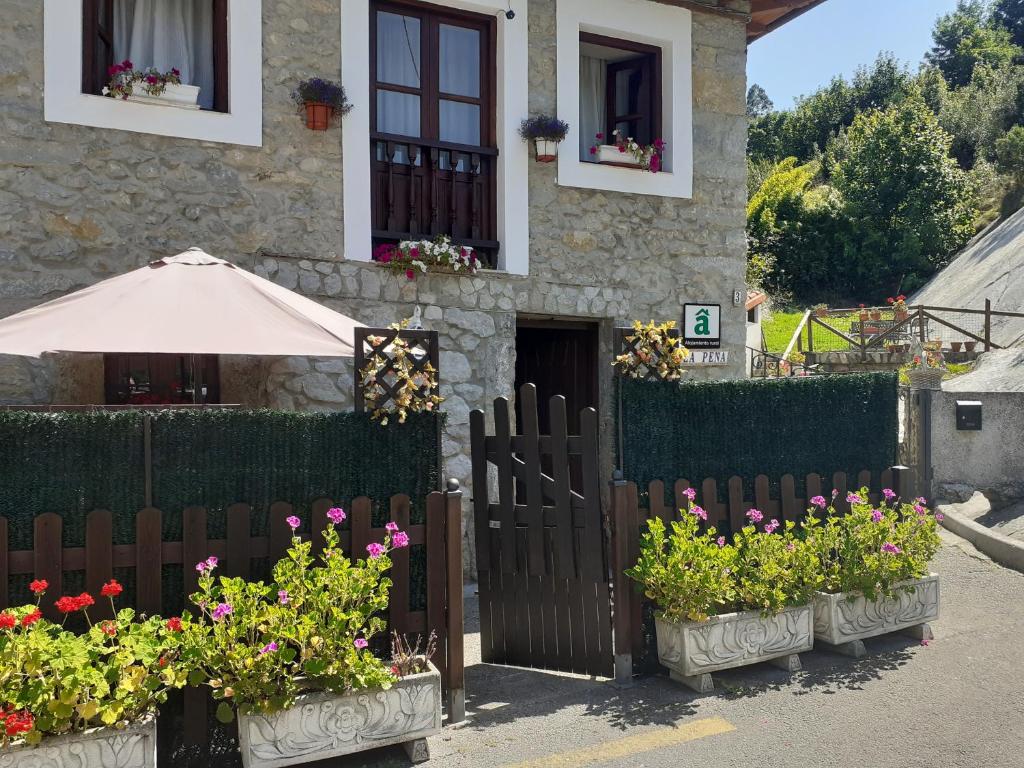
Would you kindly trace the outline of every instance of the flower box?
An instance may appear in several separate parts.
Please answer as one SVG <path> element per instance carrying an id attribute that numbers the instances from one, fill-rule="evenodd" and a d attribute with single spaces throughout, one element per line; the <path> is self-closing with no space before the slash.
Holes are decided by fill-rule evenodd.
<path id="1" fill-rule="evenodd" d="M 365 690 L 343 695 L 328 693 L 313 693 L 301 696 L 292 708 L 268 715 L 240 715 L 238 721 L 241 756 L 244 768 L 278 768 L 341 756 L 389 745 L 403 744 L 414 763 L 429 759 L 425 738 L 441 732 L 440 673 L 431 665 L 428 672 L 402 678 L 387 690 Z"/>
<path id="2" fill-rule="evenodd" d="M 787 608 L 775 616 L 764 616 L 757 610 L 714 616 L 703 622 L 667 622 L 661 616 L 656 617 L 656 632 L 659 661 L 670 670 L 672 677 L 702 692 L 712 691 L 710 673 L 760 662 L 780 660 L 791 672 L 799 669 L 798 653 L 811 650 L 813 643 L 813 619 L 811 605 Z"/>
<path id="3" fill-rule="evenodd" d="M 201 87 L 191 85 L 167 83 L 163 92 L 155 97 L 145 92 L 141 83 L 136 83 L 133 88 L 133 93 L 127 100 L 136 102 L 191 109 L 199 109 L 198 100 Z"/>
<path id="4" fill-rule="evenodd" d="M 813 601 L 815 640 L 834 646 L 840 646 L 880 635 L 920 626 L 939 617 L 939 580 L 937 575 L 932 574 L 924 579 L 901 582 L 894 586 L 899 592 L 893 597 L 880 597 L 870 602 L 861 593 L 818 593 Z M 853 655 L 862 655 L 863 649 L 858 647 Z"/>
<path id="5" fill-rule="evenodd" d="M 907 374 L 911 389 L 928 390 L 940 390 L 945 371 L 939 368 L 921 367 L 923 368 L 912 368 L 907 371 Z"/>
<path id="6" fill-rule="evenodd" d="M 155 768 L 157 763 L 157 733 L 156 718 L 150 714 L 139 722 L 124 729 L 104 728 L 91 729 L 80 733 L 44 738 L 40 744 L 33 746 L 24 745 L 11 747 L 0 752 L 0 764 L 7 768 L 81 768 L 86 765 L 107 768 Z"/>
<path id="7" fill-rule="evenodd" d="M 602 144 L 597 146 L 596 158 L 600 163 L 604 164 L 634 168 L 642 168 L 640 161 L 635 158 L 631 153 L 627 152 L 621 151 L 617 145 L 608 145 Z"/>

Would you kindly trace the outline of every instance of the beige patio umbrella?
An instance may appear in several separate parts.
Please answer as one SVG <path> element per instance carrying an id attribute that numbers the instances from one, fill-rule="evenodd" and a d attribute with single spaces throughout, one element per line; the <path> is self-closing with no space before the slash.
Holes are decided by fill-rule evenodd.
<path id="1" fill-rule="evenodd" d="M 354 355 L 354 329 L 363 324 L 194 247 L 184 253 L 155 261 L 146 266 L 0 320 L 0 354 L 38 357 L 47 352 L 117 353 L 222 354 L 228 355 L 345 357 Z"/>

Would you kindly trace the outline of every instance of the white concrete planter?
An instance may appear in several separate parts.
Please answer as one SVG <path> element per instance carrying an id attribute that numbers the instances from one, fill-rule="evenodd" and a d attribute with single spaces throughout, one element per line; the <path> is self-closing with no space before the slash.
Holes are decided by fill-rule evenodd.
<path id="1" fill-rule="evenodd" d="M 751 611 L 715 616 L 704 622 L 668 622 L 659 616 L 655 618 L 659 661 L 669 669 L 673 678 L 705 693 L 713 689 L 710 674 L 717 671 L 768 661 L 794 672 L 800 668 L 798 653 L 810 650 L 813 645 L 813 621 L 811 605 L 789 608 L 777 615 L 765 617 L 760 612 Z"/>
<path id="2" fill-rule="evenodd" d="M 899 591 L 893 598 L 881 597 L 869 602 L 861 593 L 842 593 L 838 594 L 818 593 L 814 599 L 814 629 L 816 641 L 837 647 L 840 651 L 856 656 L 864 655 L 862 640 L 892 632 L 913 630 L 914 637 L 930 638 L 931 634 L 927 622 L 938 618 L 939 606 L 939 578 L 933 574 L 924 579 L 901 582 L 895 586 Z"/>
<path id="3" fill-rule="evenodd" d="M 157 734 L 155 717 L 149 716 L 138 723 L 122 730 L 110 728 L 97 728 L 80 733 L 46 738 L 37 746 L 18 746 L 0 751 L 0 767 L 5 768 L 106 768 L 155 768 L 157 760 Z"/>
<path id="4" fill-rule="evenodd" d="M 536 161 L 544 163 L 549 163 L 557 160 L 558 143 L 552 140 L 546 139 L 535 139 L 535 143 Z"/>
<path id="5" fill-rule="evenodd" d="M 618 145 L 598 145 L 597 160 L 601 163 L 621 165 L 625 165 L 638 168 L 642 167 L 640 163 L 633 155 L 628 152 L 620 152 Z"/>
<path id="6" fill-rule="evenodd" d="M 247 768 L 278 768 L 336 757 L 394 744 L 403 744 L 415 763 L 429 758 L 425 738 L 440 733 L 442 716 L 440 693 L 441 685 L 439 672 L 431 665 L 430 671 L 401 679 L 389 690 L 372 689 L 345 695 L 315 693 L 302 696 L 292 708 L 269 715 L 242 715 L 238 717 L 239 743 L 243 766 Z"/>
<path id="7" fill-rule="evenodd" d="M 136 102 L 191 109 L 199 109 L 198 101 L 200 86 L 167 84 L 164 91 L 159 96 L 153 96 L 145 92 L 141 84 L 136 83 L 133 88 L 133 93 L 127 100 Z"/>

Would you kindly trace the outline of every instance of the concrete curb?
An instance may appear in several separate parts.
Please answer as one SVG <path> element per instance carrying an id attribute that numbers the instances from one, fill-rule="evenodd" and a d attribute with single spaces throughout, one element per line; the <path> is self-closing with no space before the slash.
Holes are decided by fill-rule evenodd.
<path id="1" fill-rule="evenodd" d="M 976 494 L 974 498 L 964 504 L 942 505 L 936 509 L 944 515 L 941 525 L 948 530 L 973 544 L 979 550 L 990 557 L 996 562 L 1013 569 L 1024 572 L 1024 543 L 992 530 L 980 524 L 960 513 L 956 508 L 979 502 L 975 501 L 980 494 Z M 987 507 L 988 502 L 981 497 Z"/>

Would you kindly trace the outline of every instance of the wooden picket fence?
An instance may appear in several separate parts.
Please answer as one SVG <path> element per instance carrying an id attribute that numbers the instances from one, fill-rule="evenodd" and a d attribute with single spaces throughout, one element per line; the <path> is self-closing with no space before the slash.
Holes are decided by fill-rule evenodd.
<path id="1" fill-rule="evenodd" d="M 182 541 L 162 541 L 162 511 L 151 506 L 137 513 L 135 544 L 114 545 L 111 511 L 95 509 L 86 516 L 85 547 L 62 548 L 62 517 L 51 512 L 35 517 L 33 550 L 8 551 L 9 522 L 0 516 L 0 610 L 9 606 L 9 577 L 28 576 L 50 582 L 43 610 L 48 618 L 60 620 L 53 603 L 63 592 L 64 577 L 67 572 L 84 571 L 85 589 L 95 596 L 117 568 L 135 569 L 135 610 L 152 615 L 162 613 L 162 566 L 183 565 L 185 606 L 189 604 L 187 596 L 197 590 L 198 574 L 192 566 L 212 555 L 220 558 L 218 572 L 229 576 L 250 578 L 254 559 L 268 559 L 274 563 L 285 554 L 293 534 L 286 520 L 293 512 L 292 503 L 276 502 L 269 507 L 268 536 L 251 536 L 253 509 L 247 504 L 233 504 L 226 509 L 226 539 L 207 539 L 207 509 L 193 506 L 184 510 Z M 410 525 L 410 498 L 404 494 L 390 497 L 390 518 L 409 534 L 411 547 L 424 546 L 426 551 L 426 610 L 410 610 L 410 548 L 393 551 L 388 619 L 389 630 L 411 635 L 437 632 L 439 649 L 433 660 L 441 672 L 451 723 L 464 720 L 463 594 L 461 532 L 461 490 L 454 479 L 446 491 L 428 494 L 425 505 L 425 524 Z M 366 556 L 366 545 L 384 539 L 385 529 L 371 526 L 373 501 L 363 496 L 348 504 L 349 527 L 340 533 L 342 549 L 354 560 Z M 207 691 L 199 688 L 185 689 L 184 736 L 187 745 L 205 745 L 209 722 Z M 328 510 L 335 505 L 330 499 L 318 499 L 311 506 L 311 533 L 303 536 L 312 540 L 314 553 L 322 550 Z M 93 621 L 110 617 L 110 605 L 99 599 L 89 613 Z"/>
<path id="2" fill-rule="evenodd" d="M 839 515 L 848 513 L 847 492 L 867 487 L 873 504 L 878 501 L 884 488 L 892 488 L 902 499 L 911 497 L 911 470 L 906 467 L 894 467 L 879 473 L 863 471 L 851 478 L 844 472 L 836 472 L 829 483 L 817 474 L 806 475 L 803 496 L 798 497 L 796 480 L 790 473 L 781 477 L 778 484 L 778 498 L 773 498 L 771 481 L 766 475 L 758 475 L 753 481 L 753 499 L 745 498 L 744 479 L 735 475 L 723 484 L 711 477 L 696 486 L 682 478 L 671 484 L 673 503 L 666 502 L 666 484 L 660 480 L 651 481 L 647 489 L 646 507 L 642 507 L 637 484 L 617 478 L 611 482 L 611 556 L 613 567 L 615 662 L 616 679 L 624 682 L 632 676 L 634 660 L 642 657 L 645 645 L 644 614 L 645 599 L 625 573 L 639 558 L 641 537 L 649 520 L 658 517 L 667 523 L 680 519 L 681 510 L 687 508 L 688 500 L 684 492 L 692 486 L 696 492 L 696 502 L 706 510 L 708 517 L 706 525 L 725 531 L 738 531 L 746 522 L 745 514 L 751 509 L 763 511 L 766 520 L 775 519 L 798 522 L 804 518 L 811 498 L 821 495 L 830 500 Z"/>

